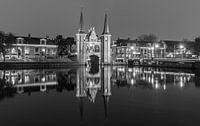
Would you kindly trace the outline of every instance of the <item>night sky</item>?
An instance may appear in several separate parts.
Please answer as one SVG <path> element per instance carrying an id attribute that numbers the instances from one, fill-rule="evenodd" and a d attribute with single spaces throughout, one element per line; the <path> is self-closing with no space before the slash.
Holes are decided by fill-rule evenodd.
<path id="1" fill-rule="evenodd" d="M 84 14 L 85 26 L 88 30 L 88 28 L 94 26 L 98 34 L 102 34 L 103 27 L 104 15 L 105 11 L 108 11 L 109 22 L 111 34 L 112 34 L 114 40 L 118 37 L 127 38 L 125 37 L 135 38 L 141 34 L 149 33 L 153 33 L 157 35 L 160 39 L 170 39 L 181 40 L 184 38 L 189 39 L 193 39 L 197 36 L 200 36 L 200 0 L 0 0 L 0 30 L 8 32 L 12 32 L 17 35 L 26 35 L 30 33 L 34 36 L 44 37 L 48 35 L 52 38 L 59 34 L 66 36 L 74 36 L 78 29 L 79 23 L 79 18 L 81 7 L 85 8 L 84 9 Z"/>

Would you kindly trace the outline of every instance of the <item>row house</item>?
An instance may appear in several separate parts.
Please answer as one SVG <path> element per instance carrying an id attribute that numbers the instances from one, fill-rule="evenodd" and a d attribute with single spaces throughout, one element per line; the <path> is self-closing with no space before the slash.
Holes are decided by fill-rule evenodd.
<path id="1" fill-rule="evenodd" d="M 35 37 L 31 37 L 31 35 L 30 35 L 27 37 L 17 36 L 16 39 L 15 43 L 12 46 L 8 51 L 8 53 L 6 55 L 6 59 L 14 60 L 19 59 L 26 60 L 46 58 L 51 58 L 56 57 L 57 53 L 57 45 L 54 44 L 53 40 L 50 40 L 48 37 L 44 38 Z"/>
<path id="2" fill-rule="evenodd" d="M 162 42 L 153 43 L 149 42 L 142 42 L 137 40 L 123 39 L 117 39 L 112 46 L 112 56 L 114 60 L 118 61 L 127 62 L 129 58 L 130 59 L 148 58 L 163 58 L 165 55 L 165 51 L 166 47 L 164 43 Z"/>
<path id="3" fill-rule="evenodd" d="M 197 58 L 197 55 L 195 53 L 195 45 L 196 47 L 195 41 L 182 41 L 166 40 L 160 40 L 165 43 L 166 47 L 166 57 L 171 58 Z"/>

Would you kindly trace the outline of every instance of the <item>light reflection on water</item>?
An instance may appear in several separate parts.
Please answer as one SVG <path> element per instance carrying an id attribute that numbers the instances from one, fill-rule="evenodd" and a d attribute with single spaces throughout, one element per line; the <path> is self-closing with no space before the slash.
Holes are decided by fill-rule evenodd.
<path id="1" fill-rule="evenodd" d="M 200 84 L 199 80 L 200 80 L 199 74 L 189 70 L 162 69 L 154 68 L 130 68 L 122 66 L 114 67 L 97 67 L 95 66 L 91 68 L 84 67 L 73 69 L 57 69 L 35 70 L 4 70 L 0 71 L 0 122 L 5 125 L 23 125 L 27 124 L 32 125 L 41 125 L 45 124 L 52 125 L 62 124 L 87 125 L 104 125 L 139 124 L 144 125 L 148 124 L 161 125 L 166 125 L 179 124 L 184 125 L 189 124 L 192 122 L 198 123 L 200 101 L 200 91 L 198 88 Z M 14 121 L 9 121 L 10 117 Z"/>

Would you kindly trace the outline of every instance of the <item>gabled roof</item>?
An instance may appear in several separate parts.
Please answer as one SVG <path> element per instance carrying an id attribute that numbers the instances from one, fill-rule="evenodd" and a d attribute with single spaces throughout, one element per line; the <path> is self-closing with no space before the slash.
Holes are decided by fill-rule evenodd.
<path id="1" fill-rule="evenodd" d="M 23 38 L 24 39 L 23 43 L 26 44 L 40 44 L 40 40 L 43 39 L 47 40 L 47 43 L 45 44 L 50 45 L 55 45 L 54 41 L 50 39 L 43 38 L 37 37 L 30 37 L 24 36 L 26 37 L 22 36 L 17 36 L 14 38 L 18 39 L 16 38 Z"/>
<path id="2" fill-rule="evenodd" d="M 136 40 L 132 40 L 128 38 L 129 39 L 122 39 L 118 38 L 116 41 L 117 46 L 127 46 L 128 43 L 136 43 Z"/>
<path id="3" fill-rule="evenodd" d="M 160 40 L 165 43 L 167 47 L 167 51 L 174 51 L 174 49 L 176 49 L 180 47 L 180 45 L 182 45 L 186 47 L 187 49 L 194 50 L 195 46 L 195 41 L 182 41 L 168 40 Z"/>
<path id="4" fill-rule="evenodd" d="M 195 41 L 182 41 L 168 40 L 160 40 L 163 42 L 168 46 L 178 46 L 182 44 L 188 46 L 195 46 Z"/>

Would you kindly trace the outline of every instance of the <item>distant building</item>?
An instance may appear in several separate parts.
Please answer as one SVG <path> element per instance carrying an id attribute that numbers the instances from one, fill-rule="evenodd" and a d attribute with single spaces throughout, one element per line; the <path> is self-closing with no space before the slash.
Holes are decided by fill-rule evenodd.
<path id="1" fill-rule="evenodd" d="M 198 56 L 196 55 L 195 54 L 195 41 L 182 41 L 166 40 L 160 40 L 165 43 L 166 47 L 166 57 L 184 58 L 194 58 Z"/>
<path id="2" fill-rule="evenodd" d="M 136 40 L 132 40 L 128 38 L 129 39 L 122 39 L 118 38 L 114 43 L 112 46 L 112 53 L 113 59 L 117 60 L 118 61 L 127 62 L 128 59 L 143 58 L 161 58 L 165 57 L 165 52 L 166 46 L 165 48 L 165 43 L 161 42 L 152 43 L 148 42 L 143 42 Z"/>
<path id="3" fill-rule="evenodd" d="M 57 51 L 57 45 L 54 44 L 53 40 L 51 40 L 47 37 L 48 38 L 31 37 L 30 33 L 28 37 L 18 36 L 16 36 L 16 40 L 15 42 L 9 50 L 8 48 L 8 51 L 6 55 L 6 59 L 13 60 L 27 60 L 45 58 L 52 57 L 56 57 Z"/>
<path id="4" fill-rule="evenodd" d="M 142 42 L 137 40 L 125 39 L 121 39 L 119 38 L 113 43 L 112 48 L 112 56 L 113 60 L 117 61 L 126 62 L 128 61 L 128 59 L 147 58 L 197 58 L 197 55 L 195 55 L 195 42 L 193 41 L 177 41 L 165 40 L 161 40 L 158 42 L 153 43 L 149 42 Z"/>

